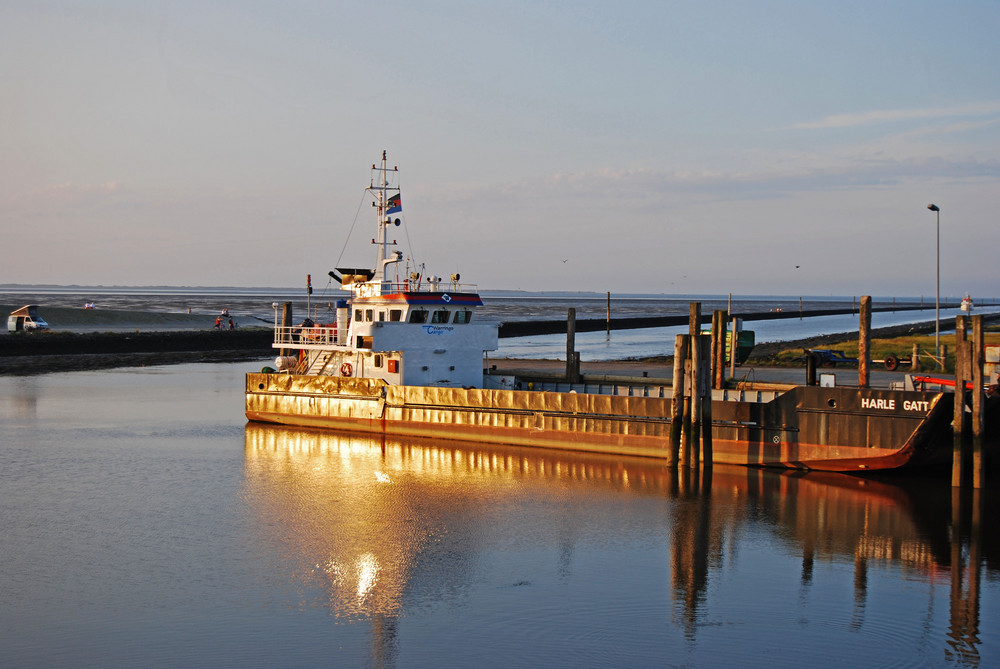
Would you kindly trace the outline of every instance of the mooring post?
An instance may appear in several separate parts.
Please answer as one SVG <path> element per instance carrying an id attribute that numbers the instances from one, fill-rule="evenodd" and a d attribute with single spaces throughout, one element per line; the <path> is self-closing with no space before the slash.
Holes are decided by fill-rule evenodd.
<path id="1" fill-rule="evenodd" d="M 729 335 L 727 331 L 728 313 L 723 310 L 718 310 L 713 313 L 712 365 L 712 389 L 721 389 L 725 387 L 726 352 L 726 348 Z M 730 342 L 730 348 L 732 351 L 734 345 Z"/>
<path id="2" fill-rule="evenodd" d="M 972 472 L 974 489 L 979 489 L 983 487 L 985 475 L 983 452 L 983 430 L 984 426 L 983 407 L 985 399 L 984 394 L 984 340 L 983 321 L 981 315 L 976 315 L 971 317 L 972 323 L 971 357 L 972 403 Z"/>
<path id="3" fill-rule="evenodd" d="M 280 336 L 284 339 L 289 332 L 289 328 L 291 328 L 293 319 L 292 302 L 284 302 L 282 308 L 282 315 Z M 287 356 L 287 349 L 281 348 L 279 352 L 281 356 Z"/>
<path id="4" fill-rule="evenodd" d="M 732 331 L 730 349 L 729 369 L 730 373 L 730 378 L 735 378 L 736 374 L 735 370 L 740 331 L 742 330 L 742 320 L 732 316 L 731 321 Z M 730 310 L 728 313 L 731 314 Z"/>
<path id="5" fill-rule="evenodd" d="M 707 376 L 706 359 L 702 356 L 703 348 L 700 343 L 704 338 L 700 335 L 691 335 L 689 347 L 691 352 L 690 391 L 691 398 L 690 407 L 690 435 L 691 455 L 690 466 L 698 467 L 701 447 L 702 405 L 702 395 Z"/>
<path id="6" fill-rule="evenodd" d="M 694 336 L 698 335 L 700 332 L 701 310 L 701 302 L 689 302 L 689 335 Z"/>
<path id="7" fill-rule="evenodd" d="M 953 438 L 952 487 L 960 487 L 965 478 L 964 473 L 965 460 L 964 455 L 964 429 L 965 385 L 965 375 L 966 363 L 964 358 L 966 351 L 965 347 L 966 341 L 965 325 L 963 316 L 957 316 L 956 321 L 955 371 L 955 387 L 953 401 L 953 417 L 952 424 Z"/>
<path id="8" fill-rule="evenodd" d="M 806 384 L 808 386 L 817 386 L 817 354 L 811 352 L 807 352 L 806 357 L 806 371 L 807 375 Z"/>
<path id="9" fill-rule="evenodd" d="M 860 303 L 858 367 L 859 373 L 858 384 L 859 388 L 868 388 L 870 380 L 870 361 L 871 357 L 870 353 L 871 335 L 871 296 L 866 295 L 861 297 Z"/>
<path id="10" fill-rule="evenodd" d="M 716 388 L 718 373 L 718 352 L 721 338 L 720 334 L 719 311 L 715 310 L 712 314 L 711 333 L 711 356 L 710 373 L 712 388 Z"/>
<path id="11" fill-rule="evenodd" d="M 968 334 L 968 322 L 965 314 L 956 316 L 956 349 L 962 347 L 964 343 L 969 341 Z M 963 378 L 968 382 L 971 378 L 971 355 L 960 359 L 956 351 L 956 373 L 959 364 L 963 364 L 962 371 Z"/>
<path id="12" fill-rule="evenodd" d="M 912 352 L 911 357 L 911 363 L 910 367 L 911 373 L 915 372 L 919 370 L 919 344 L 913 344 Z"/>
<path id="13" fill-rule="evenodd" d="M 702 467 L 711 469 L 713 456 L 712 433 L 712 386 L 707 380 L 701 384 L 701 437 Z M 711 350 L 711 338 L 700 335 L 702 354 L 702 358 L 707 361 Z M 718 319 L 724 329 L 725 326 L 725 312 L 718 311 Z M 717 369 L 723 369 L 721 363 Z M 708 365 L 703 365 L 704 370 Z"/>
<path id="14" fill-rule="evenodd" d="M 609 290 L 606 295 L 606 336 L 609 340 L 610 336 L 610 323 L 611 309 L 610 296 L 611 294 Z"/>
<path id="15" fill-rule="evenodd" d="M 685 373 L 685 362 L 688 356 L 685 335 L 679 334 L 675 336 L 672 383 L 672 390 L 671 425 L 670 430 L 671 452 L 670 463 L 676 466 L 679 462 L 683 428 Z"/>
<path id="16" fill-rule="evenodd" d="M 729 334 L 728 329 L 729 315 L 728 311 L 719 311 L 720 328 L 720 341 L 718 354 L 717 373 L 718 388 L 721 389 L 725 388 L 726 376 L 725 372 L 726 366 L 726 348 L 728 343 L 732 352 L 735 353 L 735 333 Z"/>
<path id="17" fill-rule="evenodd" d="M 687 348 L 686 375 L 684 411 L 684 437 L 683 458 L 685 466 L 695 466 L 700 443 L 698 425 L 700 405 L 697 389 L 698 380 L 697 355 L 698 348 L 696 339 L 700 332 L 701 314 L 701 302 L 689 302 L 689 328 Z"/>
<path id="18" fill-rule="evenodd" d="M 710 334 L 711 340 L 711 352 L 710 375 L 712 388 L 716 387 L 718 352 L 720 338 L 719 329 L 719 311 L 713 310 L 712 317 Z"/>
<path id="19" fill-rule="evenodd" d="M 568 383 L 577 383 L 579 380 L 579 372 L 578 357 L 575 350 L 576 308 L 568 307 L 567 326 L 567 335 L 566 376 Z"/>

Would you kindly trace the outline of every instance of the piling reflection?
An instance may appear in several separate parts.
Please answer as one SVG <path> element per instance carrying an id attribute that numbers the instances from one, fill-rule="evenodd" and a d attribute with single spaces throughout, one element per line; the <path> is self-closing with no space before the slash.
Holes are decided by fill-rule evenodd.
<path id="1" fill-rule="evenodd" d="M 250 424 L 246 428 L 246 497 L 267 540 L 282 549 L 299 585 L 323 593 L 322 604 L 338 617 L 372 622 L 372 656 L 381 667 L 394 664 L 397 620 L 410 602 L 432 603 L 461 592 L 482 547 L 476 529 L 502 523 L 516 499 L 558 490 L 571 515 L 575 500 L 597 491 L 664 502 L 648 519 L 648 533 L 665 537 L 674 622 L 688 641 L 697 644 L 699 625 L 708 618 L 710 583 L 732 567 L 747 533 L 765 528 L 775 551 L 798 559 L 801 595 L 808 598 L 817 565 L 832 561 L 852 565 L 854 593 L 849 625 L 857 630 L 865 625 L 872 569 L 899 571 L 904 578 L 927 583 L 930 590 L 947 585 L 951 594 L 947 638 L 925 639 L 955 664 L 979 666 L 979 584 L 990 562 L 981 527 L 985 503 L 979 492 L 952 499 L 950 488 L 938 482 L 868 478 L 717 466 L 709 471 L 671 470 L 657 462 L 459 443 L 435 443 Z M 578 538 L 588 518 L 562 518 L 558 529 L 559 573 L 571 572 Z M 607 522 L 600 531 L 615 533 L 615 525 Z M 933 615 L 931 595 L 925 615 Z"/>
<path id="2" fill-rule="evenodd" d="M 875 565 L 903 570 L 905 576 L 935 584 L 950 582 L 949 623 L 944 649 L 945 658 L 962 666 L 979 666 L 980 582 L 990 562 L 984 554 L 981 521 L 987 494 L 980 491 L 952 491 L 944 481 L 895 477 L 887 479 L 858 478 L 839 474 L 788 472 L 752 469 L 739 472 L 715 470 L 710 492 L 693 484 L 686 495 L 678 488 L 677 494 L 691 503 L 677 506 L 673 521 L 675 541 L 672 547 L 673 587 L 677 601 L 683 605 L 684 632 L 692 639 L 704 612 L 701 608 L 712 568 L 723 563 L 723 550 L 728 538 L 738 533 L 741 525 L 767 520 L 777 529 L 775 537 L 801 556 L 800 582 L 805 592 L 811 586 L 815 560 L 845 558 L 853 560 L 854 608 L 849 626 L 855 630 L 863 627 L 868 596 L 869 570 Z M 712 506 L 720 494 L 731 494 L 737 502 L 734 506 Z M 926 615 L 931 616 L 932 601 Z"/>

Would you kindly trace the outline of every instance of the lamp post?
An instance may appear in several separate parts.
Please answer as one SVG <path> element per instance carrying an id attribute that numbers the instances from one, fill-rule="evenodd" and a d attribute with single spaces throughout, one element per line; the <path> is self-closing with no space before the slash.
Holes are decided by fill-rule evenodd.
<path id="1" fill-rule="evenodd" d="M 940 357 L 940 320 L 939 313 L 940 291 L 940 208 L 934 203 L 927 205 L 928 209 L 936 213 L 936 288 L 935 311 L 935 357 L 940 369 L 944 367 L 943 362 Z"/>

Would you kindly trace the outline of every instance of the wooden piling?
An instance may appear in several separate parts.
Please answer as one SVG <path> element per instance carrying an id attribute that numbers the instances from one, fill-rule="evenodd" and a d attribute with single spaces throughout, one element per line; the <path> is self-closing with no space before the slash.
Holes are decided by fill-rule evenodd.
<path id="1" fill-rule="evenodd" d="M 912 349 L 911 358 L 911 362 L 910 369 L 912 374 L 919 371 L 919 352 L 920 354 L 919 344 L 914 344 Z"/>
<path id="2" fill-rule="evenodd" d="M 730 349 L 730 353 L 735 359 L 737 340 L 735 331 L 731 333 L 727 333 L 727 326 L 729 319 L 729 311 L 720 311 L 720 322 L 721 338 L 718 361 L 718 383 L 717 388 L 721 389 L 725 388 L 726 377 L 725 373 L 726 363 L 726 346 L 728 341 Z"/>
<path id="3" fill-rule="evenodd" d="M 737 358 L 737 349 L 739 341 L 739 331 L 741 328 L 741 320 L 731 316 L 731 327 L 732 335 L 730 347 L 729 372 L 730 378 L 735 378 L 736 374 L 735 370 Z M 732 314 L 731 307 L 727 314 Z"/>
<path id="4" fill-rule="evenodd" d="M 689 346 L 691 354 L 690 412 L 691 416 L 690 425 L 690 447 L 691 454 L 690 465 L 696 468 L 699 464 L 701 446 L 703 391 L 707 375 L 707 357 L 703 355 L 703 348 L 701 344 L 704 338 L 697 334 L 691 336 Z"/>
<path id="5" fill-rule="evenodd" d="M 288 331 L 288 328 L 291 328 L 293 324 L 293 315 L 292 302 L 284 302 L 282 308 L 281 330 L 283 338 Z M 286 356 L 288 353 L 288 349 L 282 348 L 279 352 L 281 356 Z"/>
<path id="6" fill-rule="evenodd" d="M 972 484 L 974 489 L 981 489 L 984 485 L 985 473 L 983 451 L 984 422 L 983 409 L 985 400 L 984 391 L 984 366 L 985 358 L 983 320 L 981 315 L 976 315 L 971 317 L 972 323 L 971 357 L 972 403 L 971 430 L 972 434 Z"/>
<path id="7" fill-rule="evenodd" d="M 859 388 L 868 388 L 870 381 L 870 368 L 871 356 L 870 352 L 871 340 L 871 296 L 861 296 L 860 302 L 858 367 L 859 373 L 858 384 Z"/>
<path id="8" fill-rule="evenodd" d="M 609 290 L 606 295 L 606 337 L 610 339 L 610 323 L 611 311 L 610 296 L 611 294 Z"/>
<path id="9" fill-rule="evenodd" d="M 689 302 L 689 335 L 694 336 L 698 335 L 700 332 L 701 310 L 701 302 Z"/>
<path id="10" fill-rule="evenodd" d="M 671 448 L 670 464 L 675 466 L 679 463 L 683 428 L 683 415 L 686 361 L 688 357 L 686 335 L 678 334 L 675 338 L 672 383 L 672 398 L 670 434 Z"/>
<path id="11" fill-rule="evenodd" d="M 966 364 L 964 358 L 966 354 L 966 337 L 964 317 L 959 315 L 956 319 L 955 372 L 955 390 L 953 400 L 953 418 L 952 422 L 953 442 L 952 475 L 952 487 L 960 487 L 965 478 L 964 473 L 965 460 L 964 455 L 964 429 L 965 385 L 966 380 L 965 376 Z"/>
<path id="12" fill-rule="evenodd" d="M 712 388 L 710 383 L 701 383 L 702 394 L 700 422 L 702 426 L 701 445 L 702 465 L 706 470 L 712 467 L 713 450 L 712 439 Z M 705 359 L 709 358 L 711 341 L 708 337 L 701 336 L 703 355 Z M 718 311 L 719 318 L 724 336 L 726 319 L 724 311 Z M 722 346 L 723 357 L 718 367 L 720 371 L 724 368 L 724 346 Z M 722 387 L 720 375 L 720 388 Z"/>
<path id="13" fill-rule="evenodd" d="M 697 394 L 698 372 L 697 364 L 698 350 L 696 338 L 700 332 L 701 320 L 701 302 L 689 302 L 689 332 L 687 346 L 686 375 L 684 409 L 682 448 L 682 458 L 684 466 L 696 466 L 696 459 L 700 441 L 696 420 L 697 413 L 700 409 L 700 399 Z"/>
<path id="14" fill-rule="evenodd" d="M 727 329 L 728 316 L 726 311 L 716 309 L 713 314 L 711 341 L 711 388 L 716 389 L 723 389 L 725 384 L 725 364 Z"/>
<path id="15" fill-rule="evenodd" d="M 568 383 L 575 383 L 579 382 L 579 372 L 578 357 L 575 350 L 576 312 L 575 308 L 568 308 L 567 325 L 567 341 L 566 345 L 567 349 L 566 362 L 566 378 Z"/>
<path id="16" fill-rule="evenodd" d="M 710 338 L 711 336 L 711 354 L 710 375 L 712 388 L 716 388 L 717 363 L 720 338 L 719 331 L 719 313 L 717 310 L 712 312 L 711 330 Z"/>

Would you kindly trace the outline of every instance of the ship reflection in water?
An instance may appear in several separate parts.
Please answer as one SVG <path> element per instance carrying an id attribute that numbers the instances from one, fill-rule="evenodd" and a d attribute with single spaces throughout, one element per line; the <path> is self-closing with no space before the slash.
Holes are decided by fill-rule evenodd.
<path id="1" fill-rule="evenodd" d="M 342 624 L 370 625 L 372 661 L 388 667 L 405 656 L 492 666 L 499 657 L 531 659 L 541 664 L 632 665 L 668 660 L 671 664 L 777 666 L 878 666 L 986 666 L 1000 658 L 996 631 L 982 638 L 980 604 L 984 572 L 997 575 L 982 539 L 983 500 L 969 492 L 953 499 L 946 481 L 862 478 L 717 466 L 708 474 L 668 469 L 653 461 L 453 443 L 445 444 L 250 424 L 246 426 L 246 498 L 261 540 L 275 548 L 304 606 L 328 608 Z"/>

